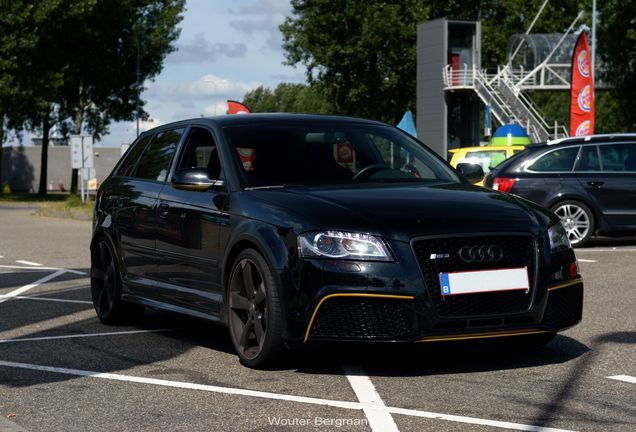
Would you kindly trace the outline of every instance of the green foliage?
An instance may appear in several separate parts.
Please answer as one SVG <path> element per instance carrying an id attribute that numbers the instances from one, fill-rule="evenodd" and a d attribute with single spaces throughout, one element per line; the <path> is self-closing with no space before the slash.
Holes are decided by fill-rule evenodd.
<path id="1" fill-rule="evenodd" d="M 247 93 L 242 102 L 253 112 L 291 112 L 317 114 L 326 114 L 331 113 L 332 109 L 320 90 L 317 86 L 308 85 L 297 83 L 280 83 L 273 92 L 269 89 L 261 86 Z"/>
<path id="2" fill-rule="evenodd" d="M 140 47 L 140 82 L 154 77 L 161 71 L 163 58 L 174 49 L 172 44 L 180 32 L 175 26 L 180 22 L 185 0 L 122 0 L 115 2 L 104 0 L 41 0 L 37 2 L 16 0 L 2 3 L 3 12 L 0 16 L 0 112 L 8 116 L 9 127 L 35 129 L 40 126 L 44 115 L 49 115 L 53 124 L 71 123 L 65 130 L 79 132 L 83 123 L 87 130 L 99 136 L 105 132 L 108 124 L 113 120 L 129 120 L 135 116 L 137 96 L 143 89 L 136 76 L 137 48 Z"/>
<path id="3" fill-rule="evenodd" d="M 334 113 L 372 118 L 396 124 L 406 108 L 415 109 L 416 61 L 416 23 L 443 17 L 454 19 L 480 19 L 482 27 L 482 67 L 492 71 L 507 60 L 508 40 L 513 34 L 525 32 L 544 0 L 428 1 L 421 0 L 383 1 L 292 0 L 292 13 L 281 26 L 287 63 L 291 65 L 305 64 L 308 82 L 322 89 L 321 93 L 331 102 Z M 636 29 L 633 16 L 636 9 L 636 0 L 608 0 L 599 4 L 601 14 L 598 31 L 598 53 L 607 66 L 604 79 L 615 84 L 618 91 L 597 91 L 595 131 L 602 132 L 636 129 Z M 591 0 L 571 2 L 549 2 L 533 29 L 533 33 L 565 32 L 581 9 L 588 12 L 577 24 L 591 25 Z M 556 120 L 561 124 L 569 124 L 569 95 L 565 92 L 533 92 L 532 96 L 551 122 Z M 274 107 L 271 94 L 263 91 L 258 96 Z"/>
<path id="4" fill-rule="evenodd" d="M 616 86 L 615 100 L 608 102 L 609 107 L 614 107 L 612 120 L 616 122 L 616 127 L 613 131 L 636 131 L 636 22 L 635 18 L 636 0 L 607 0 L 598 3 L 600 15 L 597 31 L 598 37 L 598 46 L 597 55 L 604 63 L 604 69 L 600 74 L 602 79 Z M 597 119 L 596 124 L 600 124 Z"/>
<path id="5" fill-rule="evenodd" d="M 373 2 L 361 1 L 316 0 L 312 1 L 292 0 L 292 16 L 287 18 L 281 26 L 288 65 L 303 63 L 307 68 L 307 77 L 310 84 L 319 83 L 324 90 L 326 98 L 333 103 L 334 113 L 355 115 L 396 123 L 406 107 L 415 107 L 416 23 L 429 17 L 429 8 L 421 1 L 413 0 Z"/>

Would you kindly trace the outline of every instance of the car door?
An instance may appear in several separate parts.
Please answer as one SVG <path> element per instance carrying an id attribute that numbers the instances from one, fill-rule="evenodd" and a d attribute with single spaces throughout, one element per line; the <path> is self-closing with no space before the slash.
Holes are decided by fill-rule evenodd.
<path id="1" fill-rule="evenodd" d="M 160 132 L 150 137 L 141 150 L 139 158 L 134 163 L 122 165 L 116 184 L 113 188 L 116 212 L 115 221 L 119 234 L 122 265 L 122 278 L 126 290 L 138 295 L 149 298 L 154 297 L 153 282 L 156 267 L 155 258 L 157 201 L 161 190 L 164 186 L 171 162 L 184 129 L 180 128 Z M 137 154 L 137 145 L 130 151 Z"/>
<path id="2" fill-rule="evenodd" d="M 220 264 L 222 251 L 219 239 L 220 224 L 228 218 L 223 208 L 227 196 L 222 185 L 202 191 L 184 190 L 168 183 L 160 194 L 158 205 L 157 234 L 157 278 L 160 282 L 162 301 L 209 315 L 218 316 L 222 299 L 222 285 L 220 277 Z M 191 168 L 206 168 L 210 179 L 222 180 L 222 170 L 217 146 L 212 134 L 207 128 L 193 126 L 190 130 L 180 153 L 175 170 Z"/>
<path id="3" fill-rule="evenodd" d="M 583 152 L 578 165 L 582 167 L 577 169 L 577 177 L 581 184 L 598 205 L 602 212 L 607 223 L 611 225 L 611 229 L 618 230 L 636 230 L 636 143 L 612 143 L 595 146 L 589 145 L 583 148 L 589 148 L 586 153 L 597 159 L 591 169 L 586 169 L 584 156 Z"/>
<path id="4" fill-rule="evenodd" d="M 533 161 L 529 161 L 529 165 L 521 175 L 517 178 L 512 192 L 545 206 L 548 206 L 563 195 L 578 196 L 584 193 L 574 174 L 573 169 L 579 150 L 579 146 L 570 146 L 551 149 L 541 154 Z"/>

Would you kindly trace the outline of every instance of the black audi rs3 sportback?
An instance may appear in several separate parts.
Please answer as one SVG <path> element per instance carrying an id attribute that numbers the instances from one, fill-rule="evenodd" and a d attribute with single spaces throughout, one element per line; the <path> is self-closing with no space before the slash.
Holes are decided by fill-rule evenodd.
<path id="1" fill-rule="evenodd" d="M 257 368 L 287 348 L 315 341 L 370 342 L 430 342 L 450 340 L 505 337 L 537 344 L 546 343 L 558 332 L 581 321 L 583 286 L 574 252 L 559 217 L 543 208 L 516 196 L 474 186 L 467 179 L 471 167 L 460 166 L 465 178 L 425 146 L 399 129 L 377 122 L 345 117 L 280 114 L 251 114 L 194 119 L 165 125 L 146 132 L 136 140 L 101 186 L 96 197 L 91 248 L 91 291 L 97 315 L 106 325 L 130 321 L 148 307 L 183 313 L 227 325 L 242 364 Z"/>

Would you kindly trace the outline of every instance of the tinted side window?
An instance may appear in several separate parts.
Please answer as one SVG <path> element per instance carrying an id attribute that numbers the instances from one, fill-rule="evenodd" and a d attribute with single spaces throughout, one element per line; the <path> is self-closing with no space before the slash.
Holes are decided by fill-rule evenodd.
<path id="1" fill-rule="evenodd" d="M 602 165 L 604 171 L 614 172 L 619 171 L 636 171 L 636 144 L 631 143 L 625 144 L 603 145 L 599 146 L 600 150 Z"/>
<path id="2" fill-rule="evenodd" d="M 178 165 L 178 169 L 195 168 L 203 168 L 207 169 L 209 178 L 214 179 L 221 179 L 221 165 L 218 151 L 213 137 L 209 131 L 199 128 L 192 128 L 189 134 Z"/>
<path id="3" fill-rule="evenodd" d="M 555 150 L 548 153 L 542 156 L 527 168 L 532 171 L 545 172 L 564 172 L 572 170 L 579 149 L 578 145 L 577 147 L 572 147 Z"/>
<path id="4" fill-rule="evenodd" d="M 583 146 L 581 152 L 579 156 L 575 170 L 578 172 L 595 171 L 601 171 L 598 155 L 597 146 L 593 145 L 589 145 L 587 146 Z"/>
<path id="5" fill-rule="evenodd" d="M 140 156 L 150 140 L 152 139 L 152 135 L 149 135 L 136 142 L 125 155 L 125 159 L 119 169 L 116 175 L 125 177 L 128 176 L 132 176 Z"/>
<path id="6" fill-rule="evenodd" d="M 176 129 L 162 132 L 153 140 L 144 153 L 140 161 L 134 176 L 138 178 L 160 181 L 165 181 L 172 158 L 175 152 L 181 136 L 183 133 L 184 129 Z"/>

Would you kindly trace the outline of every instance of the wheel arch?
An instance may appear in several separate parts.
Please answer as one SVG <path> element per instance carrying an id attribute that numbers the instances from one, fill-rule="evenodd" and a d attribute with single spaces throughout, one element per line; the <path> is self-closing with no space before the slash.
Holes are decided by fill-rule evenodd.
<path id="1" fill-rule="evenodd" d="M 252 223 L 255 221 L 247 221 L 243 227 L 242 232 L 229 241 L 221 268 L 221 279 L 224 294 L 225 294 L 232 269 L 236 259 L 242 251 L 249 249 L 253 249 L 261 255 L 269 266 L 276 281 L 280 288 L 282 284 L 280 273 L 277 269 L 281 269 L 287 266 L 288 259 L 284 240 L 279 234 L 277 229 L 273 226 Z M 221 318 L 225 323 L 227 318 L 224 311 Z"/>

